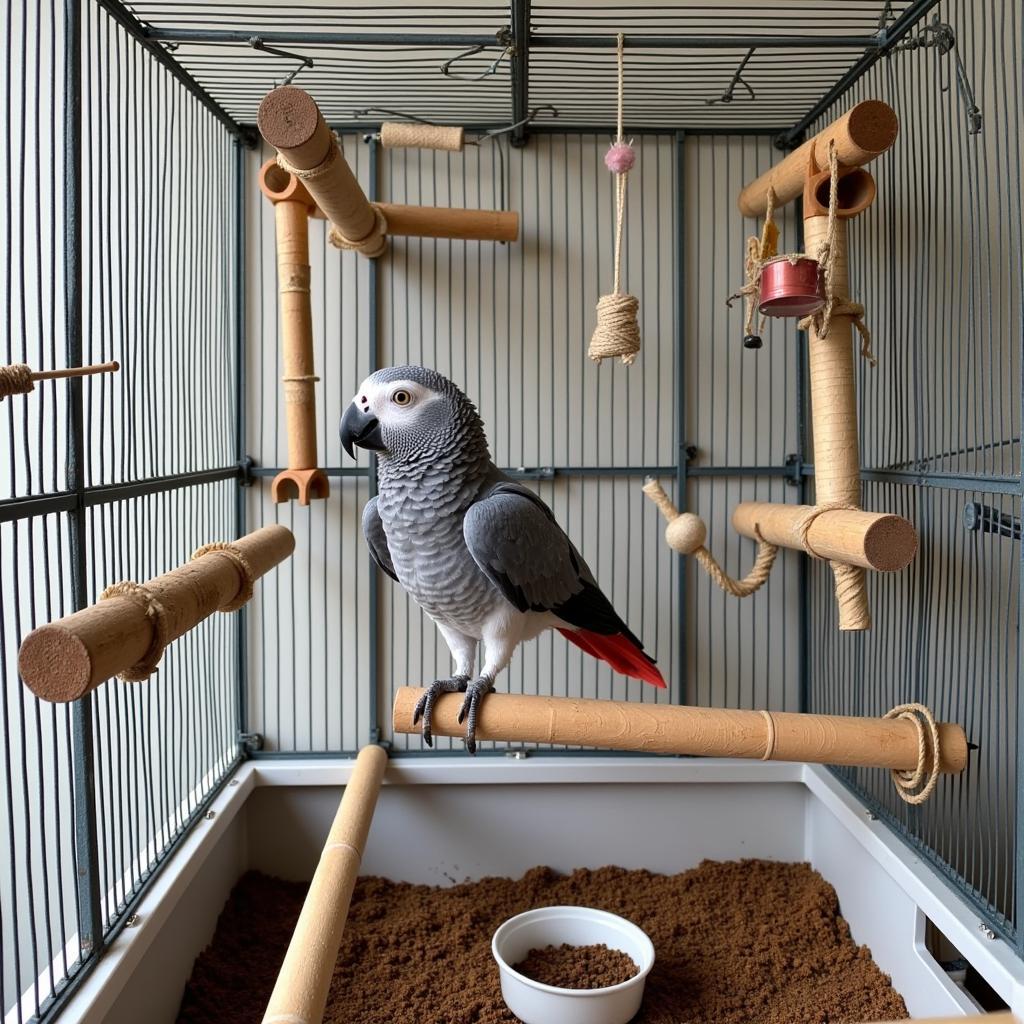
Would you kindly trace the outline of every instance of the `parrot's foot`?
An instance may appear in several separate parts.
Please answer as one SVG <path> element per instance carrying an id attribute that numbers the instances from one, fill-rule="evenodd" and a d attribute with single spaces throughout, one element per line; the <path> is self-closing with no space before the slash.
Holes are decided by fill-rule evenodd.
<path id="1" fill-rule="evenodd" d="M 422 731 L 423 740 L 430 748 L 433 744 L 433 739 L 431 731 L 431 718 L 434 705 L 441 694 L 452 692 L 465 692 L 469 684 L 469 675 L 462 675 L 449 678 L 436 680 L 427 688 L 414 709 L 413 724 L 417 723 L 422 715 L 423 720 Z"/>
<path id="2" fill-rule="evenodd" d="M 480 704 L 485 696 L 494 690 L 493 681 L 491 677 L 484 675 L 476 679 L 465 688 L 465 698 L 458 717 L 459 723 L 466 722 L 465 744 L 467 752 L 471 755 L 476 754 L 476 742 L 475 738 L 476 722 Z"/>

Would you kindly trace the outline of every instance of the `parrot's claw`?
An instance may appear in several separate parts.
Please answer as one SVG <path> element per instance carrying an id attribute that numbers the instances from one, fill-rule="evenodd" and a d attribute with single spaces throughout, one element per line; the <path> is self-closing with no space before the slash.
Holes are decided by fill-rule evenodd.
<path id="1" fill-rule="evenodd" d="M 458 718 L 459 724 L 466 722 L 465 744 L 467 752 L 471 755 L 476 755 L 476 741 L 475 736 L 477 715 L 483 698 L 494 690 L 492 678 L 485 676 L 481 676 L 468 685 L 465 689 L 465 697 Z"/>
<path id="2" fill-rule="evenodd" d="M 469 683 L 469 676 L 455 676 L 450 678 L 435 680 L 425 691 L 419 700 L 414 710 L 413 723 L 414 725 L 423 717 L 422 736 L 428 747 L 432 747 L 433 741 L 431 730 L 431 718 L 434 705 L 441 694 L 451 692 L 465 692 Z"/>

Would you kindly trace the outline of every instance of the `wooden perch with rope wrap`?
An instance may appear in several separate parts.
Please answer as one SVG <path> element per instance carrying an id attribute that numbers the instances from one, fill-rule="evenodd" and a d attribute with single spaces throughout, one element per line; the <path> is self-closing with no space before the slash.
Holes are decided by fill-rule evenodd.
<path id="1" fill-rule="evenodd" d="M 869 767 L 889 769 L 901 798 L 910 803 L 922 803 L 933 791 L 941 773 L 959 774 L 966 768 L 969 746 L 960 725 L 937 723 L 928 708 L 916 704 L 900 705 L 881 719 L 795 713 L 691 707 L 675 705 L 493 693 L 480 707 L 476 738 L 514 743 L 546 743 L 676 755 L 731 757 Z M 462 736 L 459 715 L 463 695 L 444 693 L 433 707 L 431 726 L 434 736 Z M 393 708 L 393 731 L 410 735 L 419 731 L 413 714 L 424 689 L 404 686 L 397 691 Z"/>
<path id="2" fill-rule="evenodd" d="M 680 553 L 693 554 L 723 591 L 745 598 L 762 586 L 771 570 L 778 547 L 789 547 L 828 561 L 833 569 L 840 630 L 858 631 L 870 628 L 865 570 L 896 571 L 905 567 L 916 553 L 917 537 L 913 525 L 898 516 L 863 512 L 860 507 L 859 450 L 853 356 L 853 328 L 861 335 L 861 356 L 874 368 L 870 333 L 863 319 L 864 307 L 849 298 L 846 222 L 870 206 L 877 194 L 872 176 L 859 166 L 887 150 L 894 143 L 899 126 L 894 111 L 881 101 L 863 101 L 741 191 L 739 205 L 745 216 L 765 215 L 762 233 L 748 240 L 745 262 L 746 284 L 730 299 L 742 296 L 746 304 L 744 346 L 760 348 L 754 312 L 805 316 L 798 325 L 808 333 L 816 498 L 814 507 L 745 502 L 736 508 L 732 523 L 740 533 L 759 542 L 757 558 L 750 575 L 737 581 L 726 575 L 704 546 L 707 531 L 698 516 L 679 514 L 655 480 L 643 487 L 669 522 L 665 540 Z M 772 219 L 776 208 L 802 194 L 806 253 L 777 255 L 778 232 Z M 768 268 L 776 281 L 787 277 L 799 287 L 773 295 L 783 312 L 775 312 L 761 287 Z M 803 283 L 804 265 L 811 267 L 811 291 Z M 783 276 L 775 265 L 787 260 L 792 264 Z"/>
<path id="3" fill-rule="evenodd" d="M 263 1024 L 321 1024 L 355 884 L 388 759 L 385 751 L 379 746 L 367 746 L 360 751 L 323 849 L 263 1018 Z"/>
<path id="4" fill-rule="evenodd" d="M 18 660 L 19 672 L 28 686 L 39 698 L 54 702 L 74 701 L 115 675 L 126 681 L 144 681 L 156 670 L 166 646 L 217 611 L 232 612 L 251 599 L 255 582 L 294 552 L 294 535 L 284 526 L 272 525 L 257 530 L 233 542 L 218 542 L 199 548 L 187 563 L 141 585 L 127 580 L 107 588 L 97 603 L 33 631 L 22 641 Z"/>
<path id="5" fill-rule="evenodd" d="M 369 202 L 342 153 L 340 141 L 328 127 L 314 99 L 302 89 L 291 85 L 277 88 L 264 97 L 258 113 L 258 126 L 265 140 L 278 151 L 277 166 L 298 179 L 312 198 L 312 203 L 333 225 L 328 239 L 338 248 L 354 250 L 373 259 L 386 251 L 388 234 L 484 241 L 513 241 L 518 238 L 519 220 L 516 212 L 394 206 Z M 412 129 L 435 129 L 433 143 L 440 143 L 439 126 L 419 125 L 392 125 L 390 129 L 410 129 L 399 135 L 409 140 Z M 445 129 L 449 143 L 454 144 L 452 129 Z"/>
<path id="6" fill-rule="evenodd" d="M 29 394 L 34 390 L 35 382 L 44 380 L 74 378 L 106 373 L 115 373 L 121 368 L 116 360 L 107 363 L 45 371 L 33 371 L 27 364 L 14 364 L 0 367 L 0 401 L 15 394 Z"/>

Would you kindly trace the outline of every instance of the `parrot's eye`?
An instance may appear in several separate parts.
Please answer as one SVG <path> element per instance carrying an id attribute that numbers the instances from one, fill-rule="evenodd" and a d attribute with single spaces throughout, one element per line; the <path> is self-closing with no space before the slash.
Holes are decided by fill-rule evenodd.
<path id="1" fill-rule="evenodd" d="M 392 394 L 391 399 L 395 404 L 404 407 L 410 405 L 412 401 L 412 396 L 410 392 L 404 389 L 398 389 Z"/>

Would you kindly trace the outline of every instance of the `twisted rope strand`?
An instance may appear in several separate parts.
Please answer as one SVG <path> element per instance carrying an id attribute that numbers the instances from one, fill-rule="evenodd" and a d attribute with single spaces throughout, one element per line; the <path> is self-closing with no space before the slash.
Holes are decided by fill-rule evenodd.
<path id="1" fill-rule="evenodd" d="M 919 805 L 926 801 L 935 789 L 940 773 L 941 756 L 939 730 L 933 714 L 927 706 L 917 703 L 897 705 L 883 716 L 885 720 L 902 719 L 913 721 L 918 733 L 918 763 L 914 770 L 892 770 L 891 774 L 899 796 L 905 802 L 911 805 Z"/>
<path id="2" fill-rule="evenodd" d="M 758 543 L 758 550 L 754 564 L 748 574 L 740 580 L 734 579 L 724 571 L 706 547 L 702 546 L 695 550 L 694 554 L 699 563 L 714 583 L 725 592 L 735 597 L 742 598 L 749 596 L 761 588 L 767 580 L 774 564 L 779 548 L 761 539 Z"/>
<path id="3" fill-rule="evenodd" d="M 118 678 L 127 682 L 140 682 L 149 678 L 157 669 L 169 640 L 169 630 L 167 624 L 166 611 L 158 599 L 143 586 L 133 581 L 125 580 L 107 587 L 100 595 L 100 600 L 106 600 L 117 597 L 125 597 L 131 600 L 144 611 L 153 628 L 153 638 L 148 650 L 136 664 L 118 674 Z"/>
<path id="4" fill-rule="evenodd" d="M 34 383 L 31 375 L 32 371 L 27 364 L 14 364 L 7 366 L 0 366 L 0 401 L 7 397 L 17 394 L 27 394 L 34 390 Z"/>

